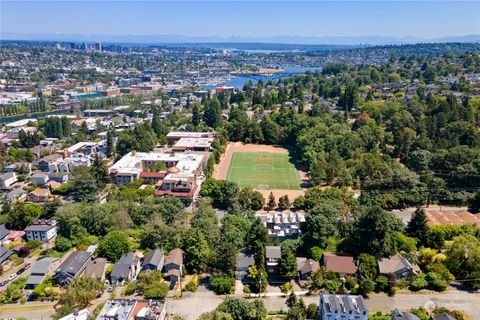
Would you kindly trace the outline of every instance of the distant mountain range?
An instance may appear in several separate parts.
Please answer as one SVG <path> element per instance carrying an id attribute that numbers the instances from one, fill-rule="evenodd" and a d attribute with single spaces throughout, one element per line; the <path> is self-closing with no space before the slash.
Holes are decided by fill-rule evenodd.
<path id="1" fill-rule="evenodd" d="M 373 36 L 330 36 L 314 37 L 292 36 L 256 37 L 210 37 L 171 35 L 96 35 L 74 34 L 61 34 L 57 33 L 47 34 L 29 34 L 0 32 L 0 40 L 20 40 L 53 41 L 94 42 L 144 44 L 176 44 L 227 43 L 259 43 L 282 44 L 315 45 L 390 45 L 422 43 L 469 42 L 480 42 L 480 35 L 453 36 L 436 38 L 425 38 L 409 36 L 405 37 Z"/>

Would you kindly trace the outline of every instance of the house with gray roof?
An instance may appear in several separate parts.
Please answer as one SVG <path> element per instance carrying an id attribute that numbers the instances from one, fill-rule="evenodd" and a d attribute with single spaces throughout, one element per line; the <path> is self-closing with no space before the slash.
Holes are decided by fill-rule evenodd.
<path id="1" fill-rule="evenodd" d="M 0 265 L 4 264 L 13 253 L 13 251 L 7 248 L 0 246 Z"/>
<path id="2" fill-rule="evenodd" d="M 157 270 L 161 271 L 163 268 L 165 260 L 163 251 L 160 249 L 155 249 L 150 251 L 144 260 L 142 267 L 142 271 L 153 270 Z"/>
<path id="3" fill-rule="evenodd" d="M 398 308 L 395 308 L 393 312 L 392 313 L 392 320 L 420 320 L 417 316 L 413 314 L 414 313 L 400 311 Z"/>
<path id="4" fill-rule="evenodd" d="M 60 259 L 52 257 L 46 257 L 36 261 L 33 265 L 31 269 L 31 273 L 25 284 L 27 289 L 33 289 L 41 283 L 42 283 L 46 276 L 51 272 L 53 272 L 52 268 L 56 265 L 54 264 Z"/>
<path id="5" fill-rule="evenodd" d="M 368 310 L 365 305 L 364 300 L 362 296 L 352 295 L 344 295 L 328 294 L 322 293 L 320 296 L 319 309 L 320 307 L 319 315 L 321 320 L 326 319 L 359 320 L 368 320 Z"/>
<path id="6" fill-rule="evenodd" d="M 55 282 L 58 284 L 63 285 L 68 283 L 83 273 L 85 269 L 87 264 L 91 260 L 92 253 L 87 251 L 73 251 L 68 257 L 57 269 L 55 273 Z"/>
<path id="7" fill-rule="evenodd" d="M 136 278 L 140 270 L 140 261 L 132 251 L 123 255 L 120 259 L 114 266 L 110 275 L 111 285 L 118 285 L 123 284 L 124 281 L 130 281 Z"/>
<path id="8" fill-rule="evenodd" d="M 272 274 L 277 274 L 280 272 L 279 267 L 279 263 L 281 259 L 281 247 L 279 246 L 266 246 L 265 249 L 265 257 L 267 273 Z"/>
<path id="9" fill-rule="evenodd" d="M 254 255 L 248 255 L 244 253 L 239 253 L 236 258 L 235 271 L 235 278 L 242 281 L 244 280 L 248 273 L 248 268 L 254 264 L 255 263 L 254 259 Z"/>
<path id="10" fill-rule="evenodd" d="M 26 235 L 27 240 L 31 240 L 48 241 L 56 237 L 57 233 L 57 224 L 56 220 L 52 219 L 37 219 L 29 226 L 24 230 Z"/>
<path id="11" fill-rule="evenodd" d="M 6 228 L 6 225 L 4 224 L 0 224 L 0 245 L 2 244 L 5 239 L 6 239 L 10 232 L 10 230 Z"/>
<path id="12" fill-rule="evenodd" d="M 93 277 L 100 281 L 103 281 L 105 277 L 105 272 L 107 264 L 107 260 L 104 258 L 96 258 L 96 259 L 88 261 L 88 262 L 85 269 L 84 276 L 89 277 Z"/>
<path id="13" fill-rule="evenodd" d="M 379 273 L 382 274 L 387 274 L 391 273 L 394 274 L 397 278 L 401 278 L 417 274 L 421 270 L 416 266 L 411 263 L 404 257 L 398 253 L 392 257 L 380 259 L 377 261 L 378 265 Z"/>

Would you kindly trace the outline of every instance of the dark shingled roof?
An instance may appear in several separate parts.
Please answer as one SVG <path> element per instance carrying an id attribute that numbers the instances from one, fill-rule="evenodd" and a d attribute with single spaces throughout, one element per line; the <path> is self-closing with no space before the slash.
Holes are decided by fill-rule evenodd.
<path id="1" fill-rule="evenodd" d="M 159 249 L 155 249 L 150 251 L 144 261 L 143 265 L 151 264 L 158 267 L 162 263 L 162 259 L 164 255 L 163 251 Z"/>

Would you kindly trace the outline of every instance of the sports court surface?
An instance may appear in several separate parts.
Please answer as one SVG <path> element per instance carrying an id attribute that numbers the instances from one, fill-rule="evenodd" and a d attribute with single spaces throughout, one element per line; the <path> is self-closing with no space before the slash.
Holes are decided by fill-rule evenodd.
<path id="1" fill-rule="evenodd" d="M 300 176 L 298 171 L 292 162 L 288 154 L 282 153 L 256 152 L 233 152 L 226 179 L 235 182 L 241 187 L 249 187 L 260 190 L 280 189 L 287 190 L 300 190 Z"/>

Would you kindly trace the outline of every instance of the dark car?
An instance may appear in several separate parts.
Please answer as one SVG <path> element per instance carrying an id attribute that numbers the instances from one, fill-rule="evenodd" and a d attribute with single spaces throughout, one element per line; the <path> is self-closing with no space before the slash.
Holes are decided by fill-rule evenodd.
<path id="1" fill-rule="evenodd" d="M 24 268 L 19 269 L 16 273 L 18 275 L 23 274 L 21 273 L 25 272 L 26 269 Z"/>

